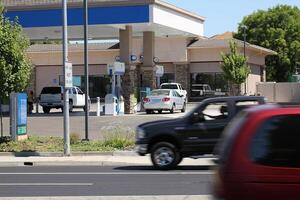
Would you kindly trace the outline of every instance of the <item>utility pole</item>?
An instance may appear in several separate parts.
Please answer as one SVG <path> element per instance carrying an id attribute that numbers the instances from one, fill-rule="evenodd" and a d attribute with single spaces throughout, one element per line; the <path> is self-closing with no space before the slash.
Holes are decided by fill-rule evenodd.
<path id="1" fill-rule="evenodd" d="M 248 27 L 245 25 L 240 26 L 243 28 L 243 32 L 244 44 L 244 57 L 246 60 L 246 35 L 247 37 L 246 31 Z M 247 87 L 247 80 L 246 78 L 244 85 L 244 92 L 246 95 Z"/>
<path id="2" fill-rule="evenodd" d="M 89 95 L 89 79 L 88 54 L 88 0 L 84 0 L 84 55 L 85 73 L 85 113 L 85 140 L 88 141 L 89 139 L 89 103 L 88 99 Z"/>
<path id="3" fill-rule="evenodd" d="M 66 68 L 68 64 L 68 39 L 67 20 L 67 0 L 63 0 L 63 62 L 64 82 L 64 106 L 63 110 L 64 114 L 64 156 L 70 156 L 70 136 L 69 117 L 69 90 L 67 86 L 66 88 Z"/>

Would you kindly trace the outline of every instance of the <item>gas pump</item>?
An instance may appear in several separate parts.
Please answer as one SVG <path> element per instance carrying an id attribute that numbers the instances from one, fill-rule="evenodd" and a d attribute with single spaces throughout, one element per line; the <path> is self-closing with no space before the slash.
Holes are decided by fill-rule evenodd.
<path id="1" fill-rule="evenodd" d="M 157 82 L 157 88 L 160 88 L 161 80 L 161 78 L 164 74 L 164 66 L 160 65 L 156 65 L 155 68 L 156 66 L 156 80 L 157 78 L 156 84 Z"/>
<path id="2" fill-rule="evenodd" d="M 125 71 L 125 63 L 117 62 L 113 62 L 115 63 L 107 65 L 107 70 L 108 74 L 113 78 L 111 79 L 112 85 L 112 89 L 111 94 L 107 94 L 105 97 L 105 115 L 112 115 L 114 116 L 124 114 L 124 107 L 125 109 L 124 103 L 124 99 L 122 95 L 121 94 L 121 76 L 124 75 Z"/>

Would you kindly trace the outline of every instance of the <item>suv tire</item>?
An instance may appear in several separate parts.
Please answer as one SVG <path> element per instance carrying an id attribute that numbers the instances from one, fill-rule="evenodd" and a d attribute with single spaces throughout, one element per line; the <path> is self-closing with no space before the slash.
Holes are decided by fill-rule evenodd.
<path id="1" fill-rule="evenodd" d="M 175 108 L 175 104 L 173 104 L 171 110 L 170 108 L 170 113 L 174 113 Z"/>
<path id="2" fill-rule="evenodd" d="M 73 112 L 73 101 L 71 100 L 69 100 L 69 112 Z"/>
<path id="3" fill-rule="evenodd" d="M 177 166 L 181 159 L 181 157 L 177 147 L 174 145 L 168 142 L 157 142 L 151 149 L 151 160 L 155 168 L 161 170 L 168 170 L 173 169 Z"/>
<path id="4" fill-rule="evenodd" d="M 182 107 L 181 111 L 183 114 L 186 110 L 186 103 L 184 103 L 183 108 Z"/>
<path id="5" fill-rule="evenodd" d="M 48 107 L 43 107 L 43 112 L 47 114 L 49 114 L 51 109 Z"/>
<path id="6" fill-rule="evenodd" d="M 152 110 L 146 110 L 146 114 L 152 114 Z"/>

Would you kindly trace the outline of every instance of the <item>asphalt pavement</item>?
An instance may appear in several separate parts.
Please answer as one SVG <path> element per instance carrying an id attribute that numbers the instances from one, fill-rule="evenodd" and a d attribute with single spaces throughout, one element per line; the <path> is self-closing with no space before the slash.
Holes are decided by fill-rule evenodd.
<path id="1" fill-rule="evenodd" d="M 179 166 L 176 170 L 168 171 L 158 171 L 150 166 L 72 166 L 47 166 L 43 167 L 0 167 L 0 197 L 70 197 L 68 198 L 77 197 L 113 197 L 117 196 L 121 199 L 127 199 L 124 197 L 152 196 L 152 199 L 161 199 L 158 197 L 166 197 L 170 196 L 179 197 L 187 197 L 181 199 L 189 199 L 188 196 L 194 196 L 200 199 L 207 198 L 211 193 L 211 185 L 213 177 L 213 171 L 204 166 Z"/>
<path id="2" fill-rule="evenodd" d="M 166 112 L 147 115 L 145 112 L 139 112 L 135 114 L 130 115 L 114 116 L 101 116 L 99 117 L 95 116 L 95 111 L 96 107 L 95 104 L 92 104 L 91 111 L 89 119 L 89 139 L 101 139 L 103 136 L 103 130 L 120 127 L 124 128 L 128 128 L 134 130 L 140 124 L 151 121 L 159 120 L 163 120 L 181 117 L 186 114 L 179 111 L 177 111 L 173 114 Z M 50 114 L 38 113 L 34 113 L 28 116 L 28 135 L 49 136 L 63 136 L 63 115 L 60 109 L 53 109 Z M 83 139 L 85 136 L 85 123 L 84 112 L 80 109 L 75 109 L 70 115 L 70 133 L 78 133 Z M 4 134 L 7 135 L 9 134 L 9 117 L 4 117 L 3 123 L 4 127 Z M 187 109 L 187 113 L 197 105 L 195 104 L 188 104 Z"/>

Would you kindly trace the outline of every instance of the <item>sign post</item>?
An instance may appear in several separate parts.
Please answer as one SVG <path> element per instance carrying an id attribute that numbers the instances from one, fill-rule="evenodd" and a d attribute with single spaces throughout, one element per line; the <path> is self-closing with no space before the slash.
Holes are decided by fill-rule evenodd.
<path id="1" fill-rule="evenodd" d="M 63 65 L 64 77 L 64 106 L 63 110 L 64 114 L 64 156 L 70 156 L 70 133 L 69 112 L 69 88 L 72 87 L 72 64 L 68 63 L 68 40 L 67 19 L 67 0 L 62 0 L 63 6 L 63 55 L 63 61 L 64 67 Z"/>

